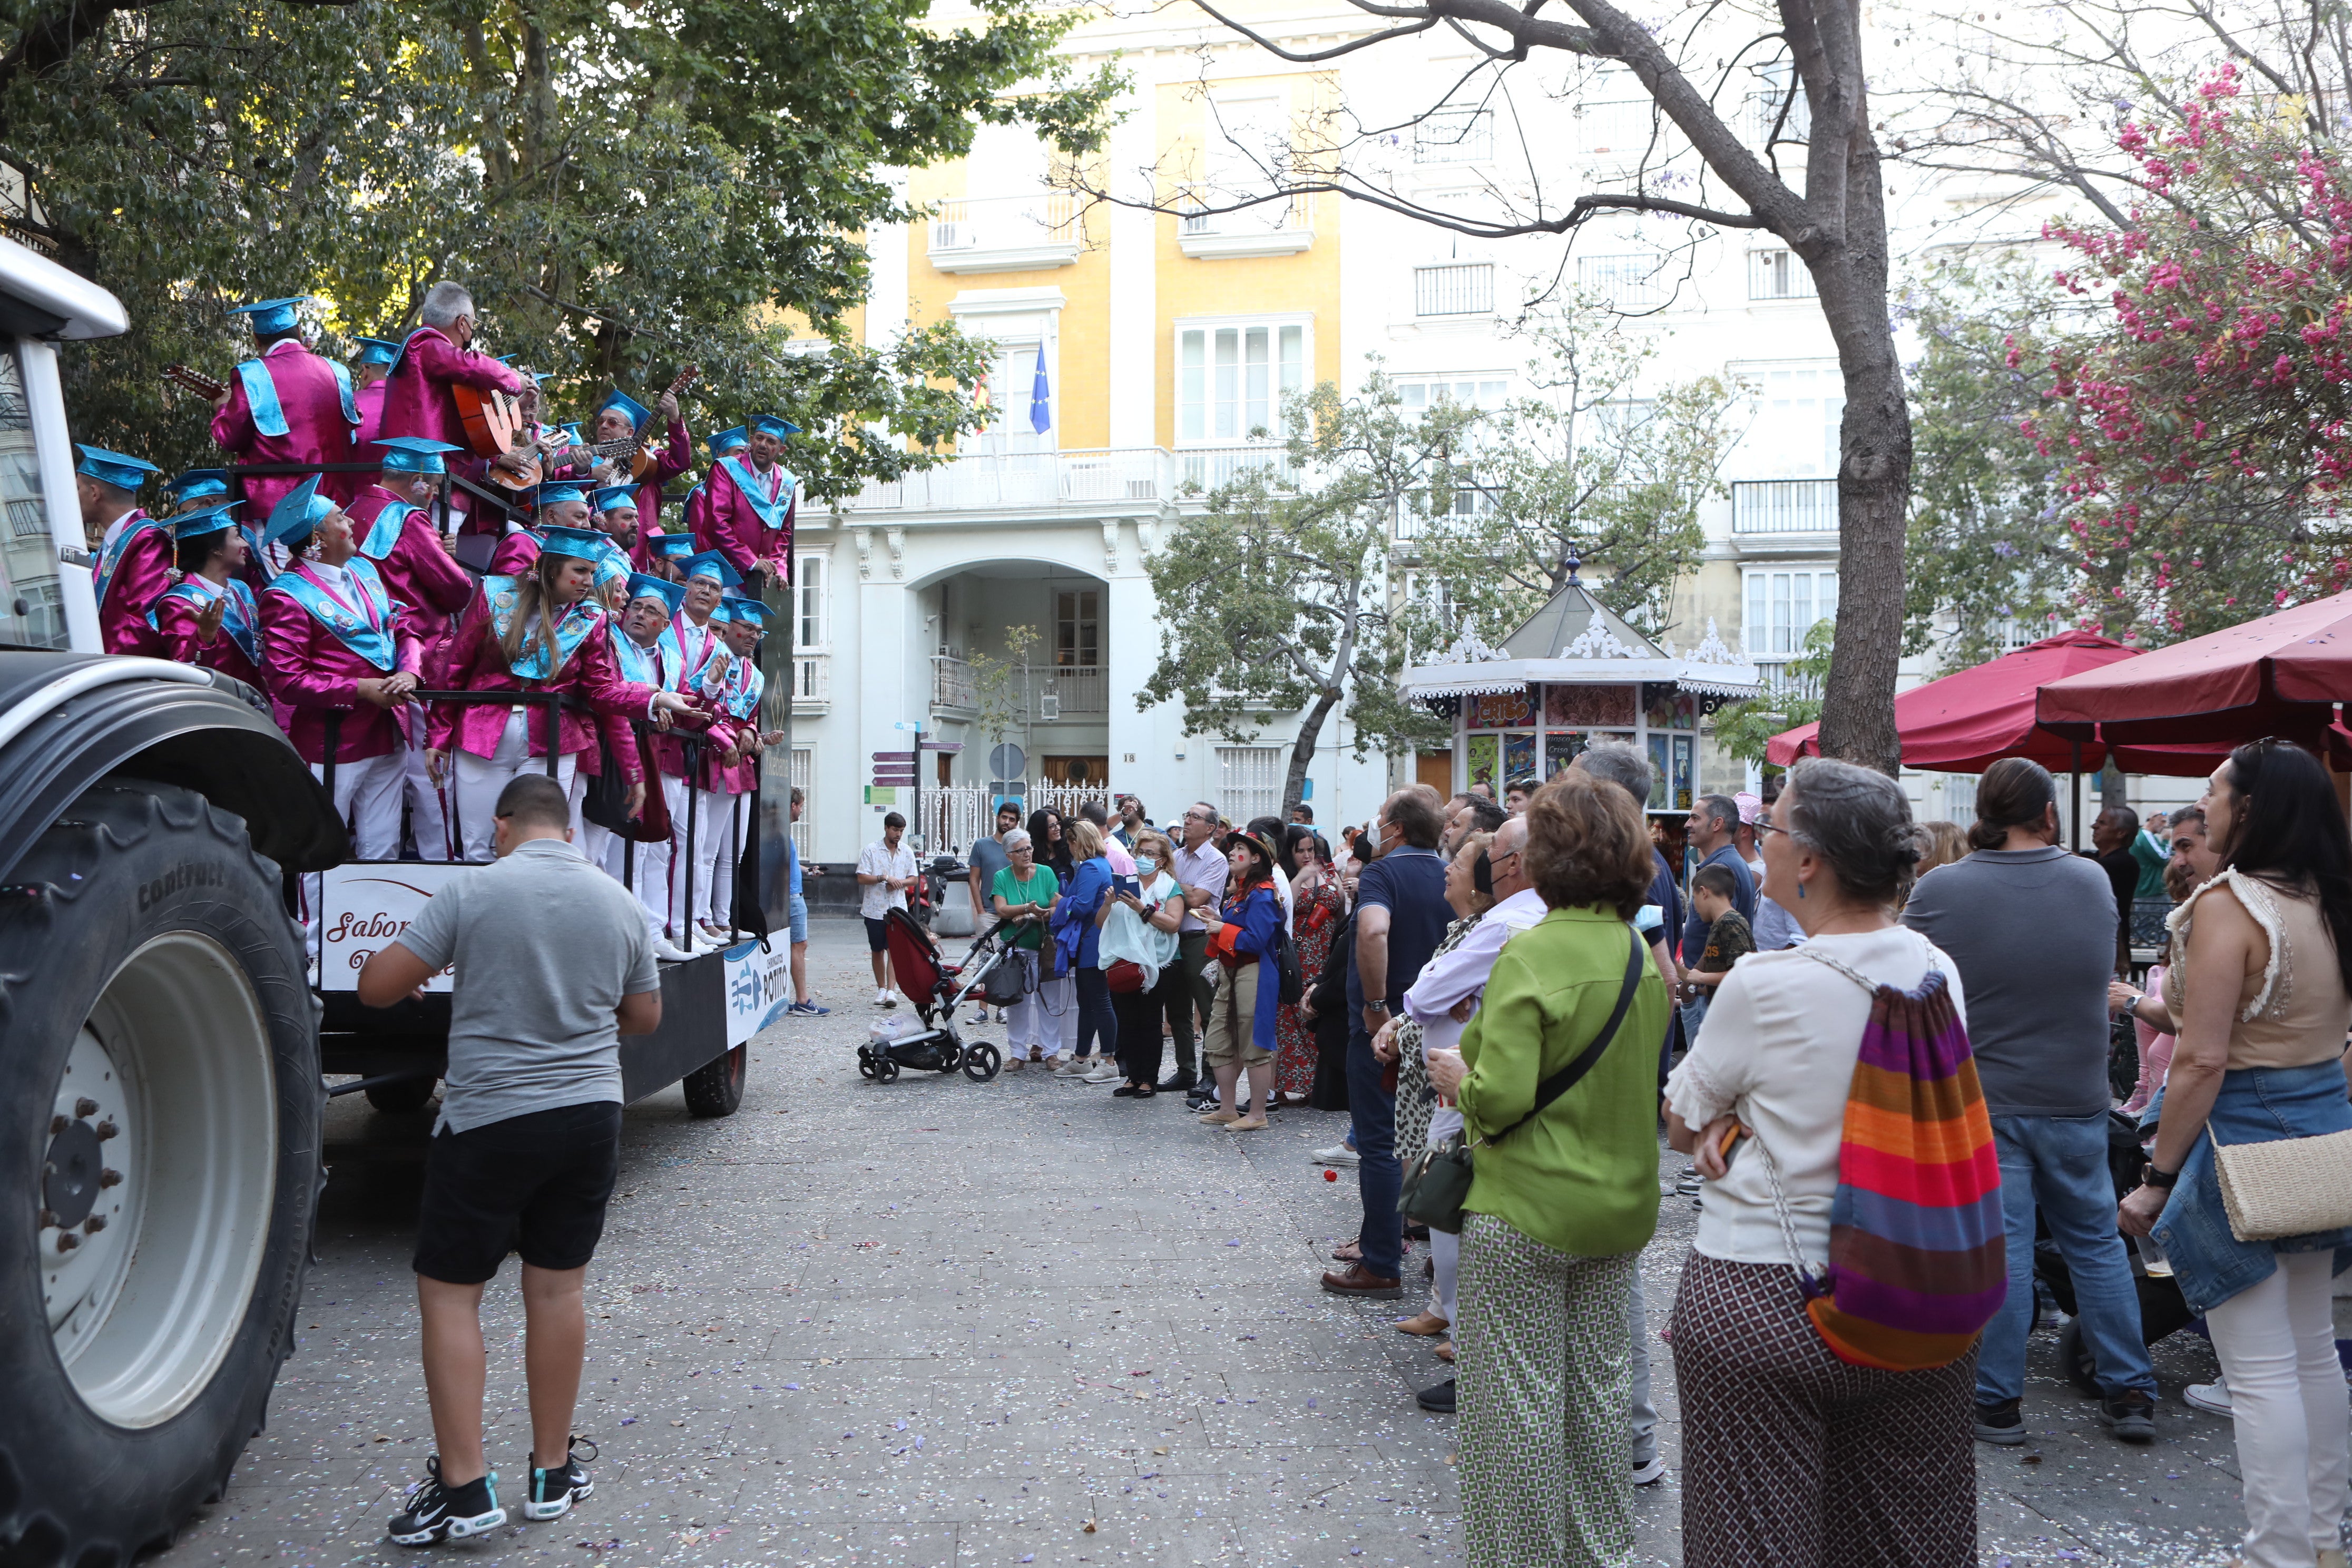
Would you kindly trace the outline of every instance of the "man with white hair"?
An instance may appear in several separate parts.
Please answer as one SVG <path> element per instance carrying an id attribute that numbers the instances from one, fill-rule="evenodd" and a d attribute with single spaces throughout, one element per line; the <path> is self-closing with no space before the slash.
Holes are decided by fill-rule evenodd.
<path id="1" fill-rule="evenodd" d="M 475 305 L 464 286 L 445 280 L 428 289 L 421 310 L 422 327 L 410 334 L 386 378 L 380 436 L 425 438 L 467 447 L 468 440 L 452 388 L 461 385 L 520 395 L 525 384 L 520 375 L 495 359 L 470 349 L 476 329 Z M 478 478 L 480 462 L 467 464 L 467 478 Z"/>

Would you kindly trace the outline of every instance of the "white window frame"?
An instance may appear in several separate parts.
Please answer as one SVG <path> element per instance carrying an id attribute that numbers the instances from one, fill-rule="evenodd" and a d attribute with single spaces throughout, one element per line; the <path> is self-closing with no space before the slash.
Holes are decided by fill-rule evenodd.
<path id="1" fill-rule="evenodd" d="M 1835 359 L 1734 363 L 1726 367 L 1728 374 L 1747 385 L 1753 416 L 1734 455 L 1729 478 L 1740 480 L 1834 479 L 1838 471 L 1842 417 L 1845 401 L 1843 377 Z M 1775 417 L 1775 404 L 1816 403 L 1818 416 L 1801 431 L 1784 416 Z M 1811 454 L 1802 463 L 1790 460 L 1800 452 Z"/>
<path id="2" fill-rule="evenodd" d="M 1673 294 L 1671 280 L 1663 278 L 1664 258 L 1648 251 L 1577 257 L 1577 286 L 1603 299 L 1612 307 L 1622 310 L 1652 310 L 1666 305 Z"/>
<path id="3" fill-rule="evenodd" d="M 1178 447 L 1233 447 L 1281 441 L 1282 400 L 1287 392 L 1303 392 L 1313 385 L 1315 358 L 1314 319 L 1311 312 L 1277 312 L 1220 317 L 1181 317 L 1172 324 L 1171 363 L 1174 379 L 1174 445 Z M 1250 337 L 1264 332 L 1267 389 L 1264 400 L 1265 437 L 1254 437 L 1253 403 L 1248 384 Z M 1218 337 L 1225 332 L 1234 333 L 1233 430 L 1225 434 L 1219 430 Z M 1295 380 L 1286 378 L 1282 335 L 1294 329 L 1299 335 Z M 1202 357 L 1196 365 L 1186 361 L 1186 339 L 1199 333 Z M 1198 410 L 1197 433 L 1188 433 L 1188 416 Z"/>
<path id="4" fill-rule="evenodd" d="M 1279 815 L 1286 747 L 1257 745 L 1239 746 L 1220 745 L 1213 749 L 1218 768 L 1217 802 L 1220 812 L 1239 826 L 1258 816 Z"/>
<path id="5" fill-rule="evenodd" d="M 793 650 L 797 655 L 830 652 L 829 582 L 829 552 L 799 552 L 794 559 L 793 587 Z M 813 619 L 816 635 L 812 638 L 804 634 Z"/>
<path id="6" fill-rule="evenodd" d="M 789 834 L 803 869 L 803 877 L 811 861 L 815 802 L 814 787 L 814 748 L 810 746 L 793 746 L 789 760 L 789 784 L 803 791 L 803 805 L 801 820 L 789 823 Z"/>
<path id="7" fill-rule="evenodd" d="M 1743 568 L 1741 646 L 1752 662 L 1779 664 L 1802 656 L 1806 634 L 1822 620 L 1834 621 L 1839 592 L 1839 572 L 1834 563 L 1771 563 Z"/>

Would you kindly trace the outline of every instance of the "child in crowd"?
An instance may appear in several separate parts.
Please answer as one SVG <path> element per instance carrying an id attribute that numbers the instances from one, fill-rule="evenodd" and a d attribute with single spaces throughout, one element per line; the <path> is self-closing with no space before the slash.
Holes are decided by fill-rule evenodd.
<path id="1" fill-rule="evenodd" d="M 1692 880 L 1693 906 L 1699 918 L 1709 924 L 1706 942 L 1696 969 L 1686 972 L 1684 979 L 1695 996 L 1695 1009 L 1702 1019 L 1706 1003 L 1739 957 L 1757 950 L 1749 925 L 1735 906 L 1736 879 L 1728 868 L 1718 863 L 1699 867 Z"/>

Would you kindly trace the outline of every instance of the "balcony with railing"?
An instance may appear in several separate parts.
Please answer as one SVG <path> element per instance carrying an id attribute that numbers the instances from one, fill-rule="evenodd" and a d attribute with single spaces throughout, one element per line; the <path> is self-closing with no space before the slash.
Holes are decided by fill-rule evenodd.
<path id="1" fill-rule="evenodd" d="M 794 675 L 792 695 L 792 710 L 794 714 L 821 714 L 830 710 L 830 655 L 824 653 L 795 652 Z"/>
<path id="2" fill-rule="evenodd" d="M 1416 267 L 1413 270 L 1414 316 L 1421 317 L 1492 315 L 1495 309 L 1495 268 L 1492 263 L 1474 262 Z"/>
<path id="3" fill-rule="evenodd" d="M 1736 535 L 1832 533 L 1839 528 L 1837 482 L 1833 478 L 1738 482 L 1732 483 L 1733 531 Z"/>
<path id="4" fill-rule="evenodd" d="M 1108 703 L 1108 670 L 1100 665 L 1068 666 L 1020 664 L 1003 667 L 1012 708 L 1022 721 L 1049 723 L 1072 720 L 1093 721 L 1107 717 Z M 968 660 L 957 656 L 933 656 L 932 710 L 966 715 L 975 713 L 981 705 L 982 679 Z"/>
<path id="5" fill-rule="evenodd" d="M 1276 198 L 1233 210 L 1192 212 L 1179 217 L 1179 245 L 1183 256 L 1202 260 L 1294 254 L 1307 249 L 1314 240 L 1304 197 Z"/>
<path id="6" fill-rule="evenodd" d="M 1083 219 L 1072 193 L 1065 191 L 1045 191 L 1000 197 L 959 199 L 940 204 L 929 222 L 926 254 L 934 268 L 953 273 L 984 273 L 1064 266 L 1076 262 L 1083 243 Z"/>
<path id="7" fill-rule="evenodd" d="M 1270 443 L 1182 448 L 1173 452 L 1159 447 L 1108 448 L 964 455 L 892 481 L 872 481 L 835 509 L 840 514 L 995 510 L 1148 516 L 1169 505 L 1197 505 L 1205 495 L 1249 471 L 1266 470 L 1286 489 L 1296 481 L 1285 446 Z M 805 503 L 812 515 L 827 510 L 819 502 Z"/>

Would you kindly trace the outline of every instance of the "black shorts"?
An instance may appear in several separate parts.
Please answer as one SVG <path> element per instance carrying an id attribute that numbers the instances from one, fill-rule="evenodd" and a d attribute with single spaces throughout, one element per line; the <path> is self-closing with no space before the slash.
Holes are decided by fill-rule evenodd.
<path id="1" fill-rule="evenodd" d="M 880 953 L 887 952 L 887 937 L 888 926 L 886 919 L 865 918 L 864 921 L 871 952 Z"/>
<path id="2" fill-rule="evenodd" d="M 553 1109 L 483 1125 L 460 1133 L 445 1129 L 429 1142 L 413 1270 L 423 1277 L 455 1284 L 480 1284 L 491 1279 L 510 1250 L 530 1266 L 556 1271 L 582 1268 L 593 1258 L 616 1179 L 622 1106 L 607 1100 Z"/>

